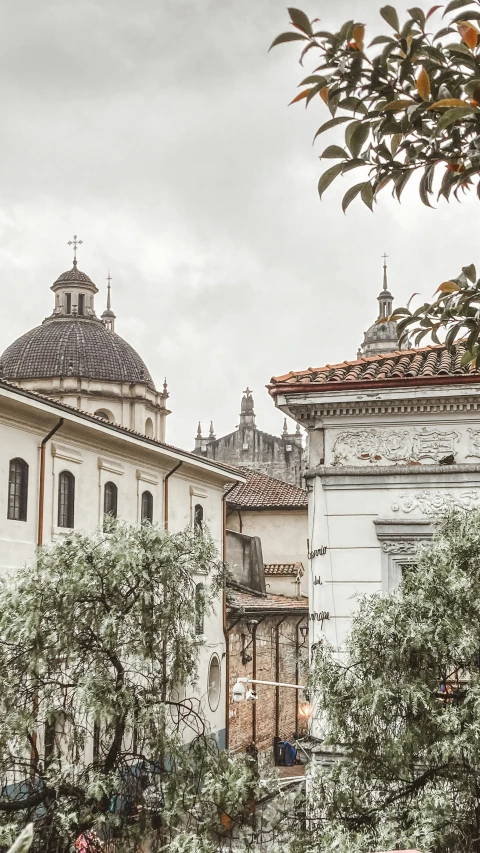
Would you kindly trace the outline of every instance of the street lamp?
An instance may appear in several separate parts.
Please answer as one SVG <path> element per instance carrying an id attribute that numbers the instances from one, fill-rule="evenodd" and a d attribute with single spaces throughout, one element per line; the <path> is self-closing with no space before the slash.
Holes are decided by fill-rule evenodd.
<path id="1" fill-rule="evenodd" d="M 245 677 L 239 677 L 234 685 L 232 689 L 232 697 L 234 702 L 240 702 L 245 699 L 254 701 L 257 697 L 255 692 L 252 690 L 245 691 L 245 685 L 252 684 L 260 684 L 268 686 L 292 688 L 292 689 L 305 690 L 304 686 L 296 684 L 262 680 Z"/>

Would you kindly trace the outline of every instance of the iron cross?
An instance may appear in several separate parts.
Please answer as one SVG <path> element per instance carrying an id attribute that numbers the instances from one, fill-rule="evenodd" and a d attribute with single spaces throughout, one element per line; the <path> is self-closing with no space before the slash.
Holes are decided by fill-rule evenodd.
<path id="1" fill-rule="evenodd" d="M 78 238 L 77 235 L 73 235 L 73 239 L 70 241 L 68 241 L 68 245 L 71 246 L 73 245 L 74 251 L 74 262 L 76 265 L 76 255 L 77 247 L 83 243 L 83 241 Z"/>

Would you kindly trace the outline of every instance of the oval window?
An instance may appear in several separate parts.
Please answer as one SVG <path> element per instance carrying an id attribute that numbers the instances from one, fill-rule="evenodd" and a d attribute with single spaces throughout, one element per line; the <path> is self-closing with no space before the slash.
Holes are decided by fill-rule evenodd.
<path id="1" fill-rule="evenodd" d="M 218 708 L 221 692 L 221 675 L 220 662 L 217 655 L 213 655 L 210 661 L 208 677 L 208 700 L 210 709 L 214 711 Z"/>

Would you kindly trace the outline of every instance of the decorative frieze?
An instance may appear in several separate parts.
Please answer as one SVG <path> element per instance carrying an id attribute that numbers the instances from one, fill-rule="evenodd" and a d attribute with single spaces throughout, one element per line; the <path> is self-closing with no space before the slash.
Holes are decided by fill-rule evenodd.
<path id="1" fill-rule="evenodd" d="M 453 492 L 443 492 L 439 490 L 431 490 L 426 489 L 415 492 L 409 492 L 400 494 L 397 500 L 392 504 L 391 508 L 393 512 L 400 512 L 408 514 L 417 510 L 426 516 L 439 515 L 452 508 L 472 509 L 480 506 L 480 497 L 478 491 L 474 489 L 465 490 L 459 493 Z"/>
<path id="2" fill-rule="evenodd" d="M 392 463 L 413 463 L 428 459 L 438 462 L 445 457 L 456 456 L 456 445 L 460 438 L 460 434 L 454 430 L 445 431 L 433 430 L 424 427 L 418 430 L 412 429 L 362 429 L 342 431 L 337 437 L 332 450 L 334 466 L 349 464 L 356 461 L 381 464 Z M 480 447 L 480 429 L 479 432 L 479 449 Z"/>
<path id="3" fill-rule="evenodd" d="M 382 548 L 383 552 L 394 555 L 398 554 L 407 555 L 415 554 L 419 549 L 427 547 L 427 543 L 425 541 L 413 540 L 387 540 L 382 542 Z"/>

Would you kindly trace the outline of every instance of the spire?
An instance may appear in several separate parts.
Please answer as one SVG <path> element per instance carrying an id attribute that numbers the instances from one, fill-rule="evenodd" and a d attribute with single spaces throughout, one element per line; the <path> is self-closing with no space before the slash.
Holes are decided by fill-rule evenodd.
<path id="1" fill-rule="evenodd" d="M 255 420 L 254 403 L 251 389 L 248 386 L 243 393 L 244 395 L 241 402 L 240 427 L 250 427 L 255 428 Z"/>
<path id="2" fill-rule="evenodd" d="M 105 310 L 102 315 L 102 320 L 104 324 L 108 331 L 115 332 L 115 322 L 116 316 L 111 308 L 111 283 L 112 279 L 109 269 L 107 279 L 107 306 Z"/>
<path id="3" fill-rule="evenodd" d="M 214 428 L 213 421 L 210 422 L 209 435 L 209 439 L 211 440 L 215 440 L 216 438 Z"/>
<path id="4" fill-rule="evenodd" d="M 201 423 L 199 420 L 197 428 L 197 435 L 196 437 L 200 439 L 202 438 L 202 432 Z"/>
<path id="5" fill-rule="evenodd" d="M 285 417 L 284 419 L 282 436 L 284 437 L 288 436 L 288 430 L 287 421 Z"/>
<path id="6" fill-rule="evenodd" d="M 387 267 L 386 260 L 388 256 L 384 253 L 383 257 L 382 255 L 384 261 L 383 266 L 383 290 L 386 291 L 388 290 L 387 283 Z"/>
<path id="7" fill-rule="evenodd" d="M 166 398 L 165 399 L 169 397 L 169 395 L 167 381 L 166 376 L 164 379 L 163 386 L 162 397 Z"/>

